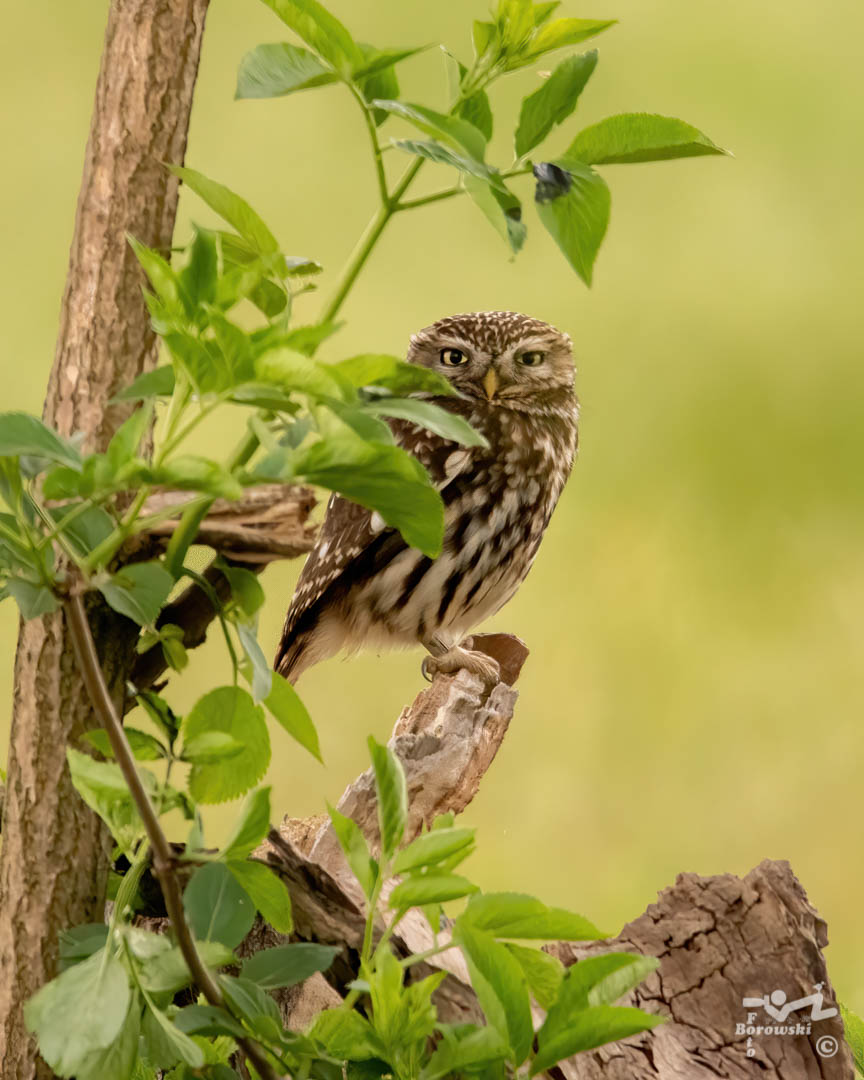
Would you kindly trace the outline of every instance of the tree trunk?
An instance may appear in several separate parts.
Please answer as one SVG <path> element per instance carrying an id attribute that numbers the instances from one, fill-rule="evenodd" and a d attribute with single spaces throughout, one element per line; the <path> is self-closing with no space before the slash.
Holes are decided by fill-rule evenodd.
<path id="1" fill-rule="evenodd" d="M 177 201 L 177 182 L 161 163 L 182 162 L 208 0 L 113 0 L 109 16 L 80 193 L 56 351 L 43 416 L 63 433 L 83 432 L 86 449 L 104 449 L 126 412 L 108 401 L 119 388 L 156 363 L 157 345 L 141 295 L 143 277 L 126 240 L 126 233 L 167 254 L 171 244 Z M 61 613 L 21 626 L 16 660 L 14 708 L 0 867 L 0 1053 L 4 1080 L 52 1075 L 38 1058 L 23 1023 L 22 1004 L 55 971 L 58 931 L 65 926 L 101 919 L 104 898 L 105 836 L 98 822 L 73 791 L 66 766 L 65 746 L 96 724 L 75 664 Z M 134 658 L 134 637 L 127 622 L 104 609 L 94 613 L 94 631 L 109 683 L 119 699 Z"/>

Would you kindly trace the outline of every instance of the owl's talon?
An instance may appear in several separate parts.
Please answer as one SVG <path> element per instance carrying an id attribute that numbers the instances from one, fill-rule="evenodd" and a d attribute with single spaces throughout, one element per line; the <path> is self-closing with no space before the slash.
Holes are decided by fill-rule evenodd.
<path id="1" fill-rule="evenodd" d="M 421 668 L 424 678 L 430 681 L 438 674 L 454 674 L 461 670 L 466 670 L 480 678 L 486 688 L 491 690 L 500 680 L 500 669 L 498 663 L 491 657 L 484 653 L 467 649 L 459 646 L 455 646 L 438 656 L 428 656 L 423 660 Z"/>

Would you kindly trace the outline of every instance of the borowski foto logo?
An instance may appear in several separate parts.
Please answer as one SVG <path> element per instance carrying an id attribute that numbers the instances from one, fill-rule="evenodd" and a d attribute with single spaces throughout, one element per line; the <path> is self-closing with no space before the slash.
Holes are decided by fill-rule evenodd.
<path id="1" fill-rule="evenodd" d="M 822 992 L 823 982 L 814 986 L 814 993 L 789 1002 L 786 993 L 780 988 L 760 997 L 746 997 L 741 1001 L 744 1008 L 750 1010 L 762 1010 L 774 1023 L 757 1023 L 760 1014 L 756 1011 L 748 1011 L 746 1022 L 736 1024 L 736 1035 L 747 1035 L 747 1057 L 753 1057 L 756 1053 L 753 1043 L 753 1036 L 810 1036 L 813 1022 L 833 1018 L 838 1012 L 836 1007 L 823 1008 L 824 998 Z M 838 1041 L 832 1036 L 823 1036 L 817 1040 L 816 1049 L 821 1056 L 830 1057 L 837 1053 Z M 787 1023 L 791 1015 L 808 1006 L 810 1007 L 809 1015 Z"/>

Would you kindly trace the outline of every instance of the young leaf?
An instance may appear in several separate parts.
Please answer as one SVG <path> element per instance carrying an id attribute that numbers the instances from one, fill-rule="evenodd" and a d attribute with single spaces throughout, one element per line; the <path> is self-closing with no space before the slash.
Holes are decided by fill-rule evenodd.
<path id="1" fill-rule="evenodd" d="M 590 957 L 580 961 L 569 968 L 559 990 L 558 1000 L 549 1012 L 546 1025 L 548 1038 L 554 1037 L 565 1030 L 573 1013 L 590 1006 L 611 1005 L 641 982 L 644 978 L 658 967 L 658 961 L 654 958 L 633 954 L 613 952 Z"/>
<path id="2" fill-rule="evenodd" d="M 251 788 L 264 774 L 270 759 L 270 745 L 267 727 L 261 708 L 254 703 L 249 693 L 240 687 L 221 687 L 207 693 L 199 700 L 185 719 L 183 726 L 184 741 L 190 741 L 207 731 L 223 731 L 243 744 L 242 751 L 225 762 L 219 761 L 210 764 L 196 763 L 193 767 L 189 779 L 189 790 L 195 800 L 204 803 L 215 803 L 235 798 Z"/>
<path id="3" fill-rule="evenodd" d="M 430 402 L 421 400 L 386 397 L 366 404 L 363 410 L 376 416 L 387 416 L 407 420 L 444 438 L 466 446 L 488 446 L 486 439 L 460 416 Z"/>
<path id="4" fill-rule="evenodd" d="M 354 79 L 365 102 L 370 105 L 375 99 L 397 100 L 400 94 L 400 88 L 398 78 L 394 64 L 374 68 L 371 72 L 362 74 L 355 71 Z M 359 43 L 364 57 L 364 69 L 370 63 L 374 63 L 374 58 L 377 51 L 373 47 Z M 372 108 L 372 117 L 376 128 L 384 123 L 390 114 L 383 109 Z"/>
<path id="5" fill-rule="evenodd" d="M 192 169 L 178 166 L 169 166 L 170 170 L 203 199 L 214 211 L 235 228 L 240 235 L 261 254 L 269 254 L 277 252 L 279 248 L 277 240 L 258 214 L 251 208 L 247 202 L 223 185 Z"/>
<path id="6" fill-rule="evenodd" d="M 464 174 L 472 175 L 482 179 L 491 180 L 496 175 L 491 168 L 472 157 L 457 152 L 437 141 L 427 140 L 393 139 L 390 143 L 395 147 L 407 153 L 438 163 L 452 166 Z"/>
<path id="7" fill-rule="evenodd" d="M 279 933 L 288 934 L 293 930 L 290 895 L 282 881 L 275 872 L 262 863 L 251 861 L 231 861 L 226 864 L 228 869 L 252 900 L 256 908 L 265 920 Z"/>
<path id="8" fill-rule="evenodd" d="M 545 53 L 566 46 L 580 43 L 604 31 L 615 24 L 618 20 L 597 20 L 574 18 L 562 18 L 546 23 L 540 28 L 524 54 L 513 58 L 507 65 L 506 71 L 532 63 Z"/>
<path id="9" fill-rule="evenodd" d="M 99 589 L 107 602 L 117 612 L 126 616 L 142 626 L 152 626 L 174 585 L 173 579 L 159 561 L 154 561 L 130 564 L 100 583 Z"/>
<path id="10" fill-rule="evenodd" d="M 323 763 L 317 732 L 308 711 L 291 684 L 279 673 L 273 671 L 270 694 L 264 700 L 265 706 L 271 714 L 290 735 L 319 761 Z"/>
<path id="11" fill-rule="evenodd" d="M 147 402 L 133 412 L 114 434 L 107 449 L 106 456 L 112 468 L 118 470 L 132 458 L 134 457 L 152 419 L 153 411 L 152 403 Z"/>
<path id="12" fill-rule="evenodd" d="M 350 76 L 352 71 L 363 64 L 362 53 L 344 25 L 315 0 L 264 0 L 268 7 L 303 40 L 341 75 L 346 78 Z"/>
<path id="13" fill-rule="evenodd" d="M 568 1021 L 567 1027 L 550 1040 L 544 1033 L 545 1024 L 538 1034 L 538 1052 L 532 1062 L 530 1076 L 536 1076 L 558 1062 L 577 1053 L 651 1029 L 663 1022 L 663 1017 L 649 1014 L 635 1008 L 598 1006 L 588 1008 L 573 1015 Z"/>
<path id="14" fill-rule="evenodd" d="M 81 458 L 76 448 L 37 418 L 22 412 L 0 413 L 0 457 L 29 456 L 43 459 L 80 469 Z"/>
<path id="15" fill-rule="evenodd" d="M 446 1032 L 420 1074 L 420 1080 L 444 1080 L 444 1078 L 459 1075 L 475 1075 L 475 1071 L 486 1065 L 505 1060 L 508 1055 L 507 1043 L 496 1029 L 490 1026 L 472 1027 L 463 1035 L 456 1037 Z"/>
<path id="16" fill-rule="evenodd" d="M 217 236 L 213 231 L 195 226 L 195 238 L 189 249 L 187 264 L 179 275 L 181 287 L 194 306 L 214 302 L 218 272 L 218 259 Z"/>
<path id="17" fill-rule="evenodd" d="M 553 1005 L 558 996 L 564 974 L 564 967 L 559 959 L 538 949 L 507 943 L 505 946 L 521 967 L 531 993 L 541 1007 L 548 1011 Z"/>
<path id="18" fill-rule="evenodd" d="M 376 99 L 372 103 L 374 107 L 407 120 L 423 132 L 445 142 L 466 153 L 473 159 L 482 162 L 486 149 L 486 140 L 480 131 L 466 120 L 456 116 L 442 114 L 424 106 L 396 101 Z"/>
<path id="19" fill-rule="evenodd" d="M 458 921 L 456 935 L 468 963 L 472 978 L 472 984 L 489 1022 L 508 1042 L 514 1064 L 520 1065 L 528 1055 L 533 1039 L 533 1028 L 528 990 L 521 967 L 511 954 L 489 934 Z"/>
<path id="20" fill-rule="evenodd" d="M 564 155 L 564 160 L 574 158 L 586 164 L 636 163 L 708 155 L 728 155 L 729 151 L 718 146 L 696 128 L 678 119 L 658 115 L 630 113 L 609 117 L 585 129 L 578 134 Z"/>
<path id="21" fill-rule="evenodd" d="M 339 1007 L 325 1010 L 319 1013 L 308 1033 L 309 1037 L 322 1046 L 326 1054 L 338 1060 L 357 1062 L 379 1057 L 382 1052 L 379 1041 L 369 1021 L 358 1012 L 350 1008 Z M 353 1069 L 347 1075 L 353 1076 Z"/>
<path id="22" fill-rule="evenodd" d="M 473 897 L 465 911 L 459 918 L 459 922 L 490 933 L 497 938 L 556 940 L 597 940 L 606 936 L 582 916 L 556 908 L 550 908 L 535 898 L 518 893 L 487 893 Z"/>
<path id="23" fill-rule="evenodd" d="M 864 1022 L 860 1017 L 842 1003 L 839 1003 L 846 1041 L 851 1052 L 856 1069 L 860 1073 L 864 1073 Z"/>
<path id="24" fill-rule="evenodd" d="M 407 816 L 407 790 L 405 776 L 401 763 L 394 753 L 386 746 L 380 744 L 370 735 L 368 742 L 375 779 L 381 844 L 382 860 L 387 860 L 394 854 L 403 837 Z"/>
<path id="25" fill-rule="evenodd" d="M 432 866 L 473 845 L 476 830 L 469 828 L 447 828 L 425 833 L 417 837 L 406 847 L 398 852 L 392 867 L 394 874 L 399 874 L 425 866 Z"/>
<path id="26" fill-rule="evenodd" d="M 499 181 L 494 183 L 465 174 L 462 179 L 463 186 L 468 194 L 499 234 L 509 245 L 514 254 L 518 253 L 524 245 L 527 230 L 522 220 L 522 206 L 520 200 Z"/>
<path id="27" fill-rule="evenodd" d="M 333 368 L 354 387 L 380 386 L 396 394 L 423 392 L 446 396 L 459 396 L 451 382 L 435 371 L 387 355 L 363 354 L 340 361 Z"/>
<path id="28" fill-rule="evenodd" d="M 491 140 L 493 132 L 493 116 L 487 94 L 481 89 L 457 105 L 455 110 L 456 115 L 472 124 L 483 136 L 487 142 Z"/>
<path id="29" fill-rule="evenodd" d="M 575 160 L 568 158 L 566 164 L 542 163 L 534 166 L 534 174 L 537 180 L 535 200 L 540 219 L 573 268 L 587 285 L 591 285 L 594 262 L 608 224 L 610 208 L 609 189 L 601 177 L 591 169 Z"/>
<path id="30" fill-rule="evenodd" d="M 24 1006 L 24 1015 L 28 1029 L 37 1036 L 41 1055 L 56 1072 L 66 1076 L 75 1075 L 90 1055 L 109 1046 L 118 1036 L 127 1016 L 131 993 L 125 968 L 117 959 L 100 951 L 81 963 L 75 965 L 44 986 Z"/>
<path id="31" fill-rule="evenodd" d="M 244 858 L 263 841 L 270 827 L 270 794 L 271 788 L 267 786 L 255 790 L 247 798 L 239 818 L 223 848 L 221 855 L 224 860 L 239 860 Z"/>
<path id="32" fill-rule="evenodd" d="M 390 907 L 399 910 L 436 903 L 442 903 L 467 896 L 477 891 L 477 887 L 460 875 L 432 872 L 410 877 L 395 886 L 387 900 Z"/>
<path id="33" fill-rule="evenodd" d="M 378 875 L 378 863 L 371 857 L 365 837 L 360 829 L 353 820 L 328 804 L 328 811 L 337 839 L 350 867 L 367 898 L 371 897 Z"/>
<path id="34" fill-rule="evenodd" d="M 262 989 L 269 990 L 292 986 L 304 981 L 314 973 L 327 970 L 340 949 L 312 943 L 295 943 L 262 950 L 245 960 L 241 967 L 242 976 L 258 984 Z"/>
<path id="35" fill-rule="evenodd" d="M 194 738 L 184 740 L 182 759 L 193 764 L 207 764 L 224 760 L 235 756 L 243 750 L 244 746 L 243 742 L 221 731 L 206 731 Z"/>
<path id="36" fill-rule="evenodd" d="M 235 99 L 270 98 L 287 95 L 297 91 L 331 84 L 337 81 L 337 76 L 327 68 L 310 52 L 303 48 L 285 43 L 261 45 L 246 53 L 241 60 L 238 72 Z"/>
<path id="37" fill-rule="evenodd" d="M 554 127 L 562 123 L 575 109 L 580 95 L 596 66 L 598 55 L 596 49 L 584 54 L 571 57 L 561 63 L 539 89 L 523 100 L 515 140 L 516 155 L 520 158 L 542 142 Z"/>
<path id="38" fill-rule="evenodd" d="M 215 941 L 231 949 L 240 944 L 251 928 L 255 915 L 255 906 L 245 890 L 225 865 L 218 862 L 210 862 L 198 868 L 184 891 L 184 908 L 188 922 L 196 937 L 202 941 Z"/>
<path id="39" fill-rule="evenodd" d="M 166 316 L 182 314 L 181 291 L 178 278 L 168 262 L 162 255 L 143 244 L 127 233 L 127 239 L 148 279 L 161 305 L 158 305 Z M 155 309 L 151 308 L 152 315 Z"/>

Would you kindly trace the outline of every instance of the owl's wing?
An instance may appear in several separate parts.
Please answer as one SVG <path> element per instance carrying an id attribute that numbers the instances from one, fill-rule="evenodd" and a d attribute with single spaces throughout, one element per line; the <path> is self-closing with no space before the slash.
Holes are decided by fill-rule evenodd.
<path id="1" fill-rule="evenodd" d="M 408 546 L 399 533 L 384 522 L 381 516 L 335 493 L 328 502 L 326 514 L 315 545 L 302 570 L 287 618 L 275 665 L 278 669 L 304 619 L 309 614 L 349 570 L 351 579 L 366 578 L 378 572 Z M 398 444 L 418 459 L 427 470 L 433 483 L 446 499 L 447 488 L 462 475 L 470 471 L 472 451 L 403 420 L 394 420 L 389 423 Z"/>

